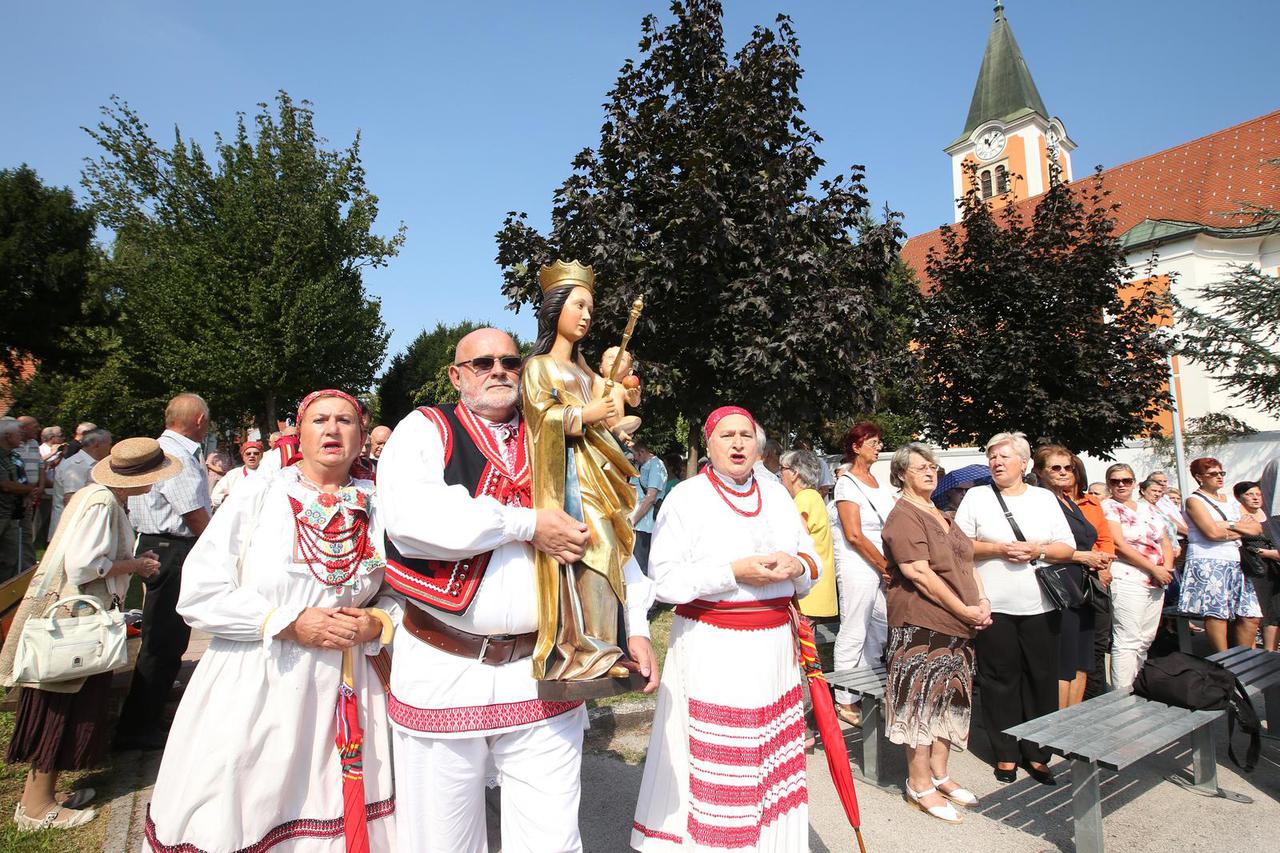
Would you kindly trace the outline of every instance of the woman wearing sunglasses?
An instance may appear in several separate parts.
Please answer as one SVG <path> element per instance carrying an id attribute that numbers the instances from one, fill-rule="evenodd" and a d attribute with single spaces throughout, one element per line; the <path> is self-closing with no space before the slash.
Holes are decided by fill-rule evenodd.
<path id="1" fill-rule="evenodd" d="M 1111 564 L 1112 576 L 1111 591 L 1113 630 L 1111 675 L 1113 689 L 1128 689 L 1146 660 L 1148 650 L 1158 631 L 1165 588 L 1173 579 L 1173 554 L 1164 523 L 1151 503 L 1136 498 L 1136 476 L 1128 465 L 1117 463 L 1107 469 L 1105 477 L 1111 496 L 1103 501 L 1103 511 L 1111 529 L 1116 551 L 1116 560 Z"/>
<path id="2" fill-rule="evenodd" d="M 1221 463 L 1214 458 L 1202 457 L 1191 462 L 1190 471 L 1200 487 L 1184 501 L 1188 527 L 1188 545 L 1178 606 L 1180 611 L 1204 616 L 1206 633 L 1214 650 L 1223 652 L 1228 646 L 1227 625 L 1234 621 L 1234 644 L 1253 648 L 1262 613 L 1254 587 L 1242 573 L 1239 544 L 1243 536 L 1261 536 L 1261 525 L 1253 518 L 1243 518 L 1240 505 L 1234 501 L 1224 487 L 1225 472 Z"/>

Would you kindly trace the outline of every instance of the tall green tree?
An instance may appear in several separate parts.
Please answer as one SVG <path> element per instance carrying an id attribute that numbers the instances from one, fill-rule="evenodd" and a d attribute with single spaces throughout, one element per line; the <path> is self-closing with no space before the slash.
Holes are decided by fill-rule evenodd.
<path id="1" fill-rule="evenodd" d="M 1176 315 L 1183 334 L 1180 340 L 1185 354 L 1208 368 L 1218 382 L 1234 390 L 1246 404 L 1275 415 L 1280 415 L 1280 277 L 1266 274 L 1253 264 L 1232 265 L 1228 278 L 1191 288 L 1197 298 L 1196 306 L 1180 300 L 1176 304 Z M 1272 226 L 1280 231 L 1280 217 Z"/>
<path id="2" fill-rule="evenodd" d="M 98 258 L 93 242 L 95 223 L 93 212 L 78 205 L 70 189 L 46 186 L 29 166 L 23 165 L 15 169 L 0 170 L 0 291 L 3 295 L 4 311 L 0 313 L 0 365 L 12 375 L 20 362 L 30 357 L 51 370 L 75 368 L 84 351 L 83 330 L 104 320 L 105 302 L 90 276 Z"/>
<path id="3" fill-rule="evenodd" d="M 377 393 L 381 423 L 393 425 L 419 406 L 433 406 L 457 401 L 456 393 L 448 379 L 447 368 L 452 363 L 456 345 L 460 339 L 474 330 L 492 325 L 484 322 L 465 321 L 449 326 L 438 322 L 434 329 L 422 331 L 404 351 L 395 355 L 378 383 Z M 518 337 L 513 335 L 519 348 L 521 343 Z"/>
<path id="4" fill-rule="evenodd" d="M 1104 456 L 1126 439 L 1151 432 L 1155 415 L 1167 407 L 1165 344 L 1155 330 L 1163 309 L 1161 292 L 1154 286 L 1140 286 L 1121 294 L 1133 275 L 1118 241 L 1101 176 L 1069 185 L 1051 168 L 1051 188 L 1037 201 L 1028 221 L 1019 205 L 1009 204 L 996 215 L 974 188 L 962 198 L 963 219 L 958 225 L 943 227 L 943 249 L 928 258 L 927 271 L 935 290 L 924 301 L 918 339 L 924 386 L 919 398 L 920 413 L 932 437 L 944 445 L 976 444 L 1000 430 L 1021 430 L 1033 440 L 1053 440 L 1077 450 Z"/>
<path id="5" fill-rule="evenodd" d="M 868 209 L 862 166 L 821 180 L 820 136 L 805 123 L 797 86 L 802 74 L 798 40 L 789 19 L 781 15 L 772 29 L 759 25 L 731 60 L 725 50 L 721 4 L 715 0 L 677 0 L 670 5 L 674 21 L 663 28 L 653 15 L 642 20 L 638 59 L 626 60 L 608 97 L 598 145 L 576 155 L 571 174 L 553 194 L 550 230 L 544 234 L 530 226 L 524 213 L 510 212 L 496 238 L 506 294 L 513 309 L 540 300 L 536 268 L 558 257 L 593 264 L 597 275 L 595 326 L 586 345 L 593 365 L 604 348 L 618 343 L 632 300 L 642 295 L 647 305 L 632 343 L 647 394 L 642 416 L 666 430 L 682 416 L 691 450 L 697 443 L 698 427 L 711 407 L 730 401 L 750 407 L 776 432 L 804 428 L 816 434 L 824 421 L 869 408 L 879 379 L 894 354 L 873 312 L 889 291 L 888 273 L 901 235 L 896 216 L 862 230 Z"/>
<path id="6" fill-rule="evenodd" d="M 1183 333 L 1180 338 L 1184 353 L 1208 368 L 1222 384 L 1235 390 L 1249 404 L 1269 413 L 1280 415 L 1280 315 L 1280 277 L 1265 274 L 1255 264 L 1231 265 L 1231 274 L 1225 279 L 1193 288 L 1197 305 L 1174 299 L 1175 314 Z M 1236 212 L 1251 219 L 1249 230 L 1254 235 L 1264 237 L 1280 232 L 1280 210 L 1271 205 L 1248 203 Z M 1280 170 L 1280 158 L 1267 158 L 1263 164 Z"/>
<path id="7" fill-rule="evenodd" d="M 218 418 L 254 417 L 267 428 L 303 394 L 318 387 L 369 388 L 384 356 L 387 338 L 378 302 L 364 291 L 363 270 L 385 265 L 404 242 L 404 225 L 388 238 L 373 233 L 379 199 L 367 188 L 358 132 L 348 147 L 333 149 L 316 133 L 311 105 L 280 91 L 273 107 L 261 103 L 251 122 L 241 114 L 229 139 L 217 134 L 211 154 L 175 127 L 172 145 L 161 147 L 137 113 L 116 97 L 102 110 L 103 119 L 89 132 L 101 153 L 86 163 L 82 180 L 104 224 L 116 232 L 110 263 L 123 291 L 121 334 L 124 369 L 142 382 L 172 391 L 193 390 L 205 395 Z"/>

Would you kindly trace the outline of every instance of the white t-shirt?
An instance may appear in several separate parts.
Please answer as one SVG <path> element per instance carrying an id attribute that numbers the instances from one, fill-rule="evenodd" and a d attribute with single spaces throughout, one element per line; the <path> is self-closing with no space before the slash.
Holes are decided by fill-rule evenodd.
<path id="1" fill-rule="evenodd" d="M 896 501 L 897 490 L 890 487 L 875 488 L 855 479 L 852 475 L 841 475 L 836 481 L 829 515 L 830 519 L 836 565 L 846 565 L 852 560 L 863 566 L 869 566 L 866 560 L 853 547 L 844 535 L 838 508 L 839 501 L 849 501 L 858 504 L 862 534 L 883 554 L 882 532 L 884 523 Z"/>
<path id="2" fill-rule="evenodd" d="M 1188 539 L 1187 559 L 1210 559 L 1236 562 L 1240 561 L 1240 540 L 1217 541 L 1206 538 L 1187 511 Z M 1225 515 L 1227 523 L 1241 521 L 1241 507 L 1239 503 L 1229 498 L 1223 503 L 1206 496 L 1203 492 L 1197 491 L 1187 498 L 1187 507 L 1192 502 L 1200 502 L 1202 507 L 1213 521 L 1223 522 L 1223 516 L 1219 514 L 1218 509 Z"/>
<path id="3" fill-rule="evenodd" d="M 1010 615 L 1030 615 L 1047 612 L 1055 608 L 1036 581 L 1033 563 L 1019 563 L 993 558 L 975 562 L 993 612 Z M 1064 513 L 1054 494 L 1043 488 L 1029 486 L 1022 494 L 1014 496 L 1004 495 L 1004 500 L 1028 542 L 1061 542 L 1074 548 L 1074 539 Z M 956 512 L 955 522 L 970 539 L 999 543 L 1018 541 L 998 502 L 991 485 L 972 487 L 966 494 Z"/>

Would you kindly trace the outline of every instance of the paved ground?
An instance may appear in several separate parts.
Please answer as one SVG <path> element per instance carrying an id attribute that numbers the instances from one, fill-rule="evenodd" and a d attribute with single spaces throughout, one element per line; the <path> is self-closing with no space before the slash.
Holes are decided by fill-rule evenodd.
<path id="1" fill-rule="evenodd" d="M 1165 776 L 1190 766 L 1190 745 L 1180 742 L 1117 775 L 1103 771 L 1103 814 L 1108 849 L 1128 853 L 1176 851 L 1214 851 L 1228 846 L 1247 851 L 1273 843 L 1280 823 L 1280 741 L 1267 741 L 1259 768 L 1245 775 L 1226 761 L 1225 726 L 1219 733 L 1219 785 L 1254 798 L 1250 805 L 1203 798 L 1165 781 Z M 1069 775 L 1065 762 L 1053 763 L 1062 784 L 1051 788 L 1036 783 L 1020 771 L 1018 782 L 1003 786 L 993 779 L 983 733 L 976 723 L 971 752 L 953 753 L 951 774 L 978 794 L 982 803 L 958 826 L 948 826 L 906 806 L 899 791 L 886 791 L 858 783 L 865 842 L 872 853 L 960 850 L 996 850 L 1006 853 L 1072 850 Z M 626 850 L 648 734 L 649 705 L 639 702 L 617 707 L 596 722 L 587 737 L 580 818 L 587 853 L 622 853 Z M 139 850 L 146 806 L 159 764 L 159 753 L 137 753 L 119 797 L 106 806 L 107 834 L 102 853 Z M 846 853 L 857 848 L 831 783 L 824 754 L 819 749 L 809 757 L 811 846 L 812 853 Z M 497 830 L 497 791 L 491 799 L 491 851 L 501 851 Z M 851 755 L 860 760 L 860 733 L 849 728 L 845 734 Z M 203 650 L 208 639 L 195 636 L 187 657 L 195 660 Z M 897 775 L 906 775 L 903 763 Z"/>

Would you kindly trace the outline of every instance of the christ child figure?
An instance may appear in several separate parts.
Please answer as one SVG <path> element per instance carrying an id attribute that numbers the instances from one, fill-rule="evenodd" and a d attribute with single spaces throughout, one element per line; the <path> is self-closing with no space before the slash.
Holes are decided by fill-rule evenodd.
<path id="1" fill-rule="evenodd" d="M 612 372 L 620 350 L 616 345 L 605 350 L 600 365 L 600 375 L 606 379 L 613 377 L 623 385 L 624 391 L 623 396 L 627 405 L 637 409 L 640 405 L 641 394 L 639 377 L 635 375 L 633 358 L 629 352 L 622 355 L 622 361 L 615 378 Z M 616 417 L 605 419 L 605 425 L 624 445 L 631 446 L 633 442 L 632 437 L 643 421 L 639 416 L 620 414 Z"/>

